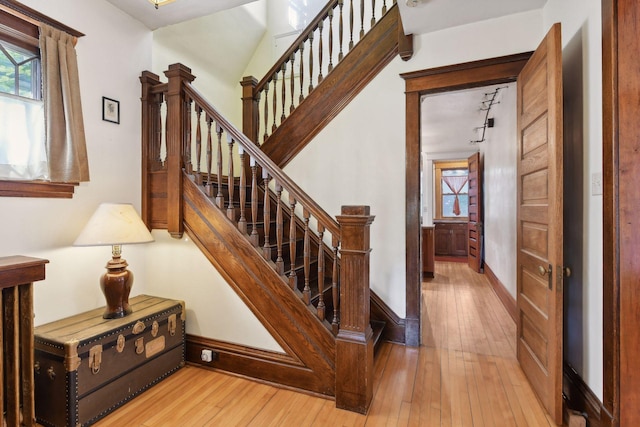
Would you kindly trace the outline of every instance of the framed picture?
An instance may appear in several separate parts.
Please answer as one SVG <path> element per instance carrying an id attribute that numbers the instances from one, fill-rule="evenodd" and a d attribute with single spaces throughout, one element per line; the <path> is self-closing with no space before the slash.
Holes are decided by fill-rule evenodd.
<path id="1" fill-rule="evenodd" d="M 102 120 L 118 124 L 120 123 L 120 118 L 119 101 L 105 97 L 102 97 Z"/>

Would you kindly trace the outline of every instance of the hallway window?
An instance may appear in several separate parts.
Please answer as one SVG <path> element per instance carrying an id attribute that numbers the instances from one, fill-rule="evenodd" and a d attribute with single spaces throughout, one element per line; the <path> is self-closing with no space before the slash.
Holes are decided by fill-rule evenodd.
<path id="1" fill-rule="evenodd" d="M 468 217 L 468 165 L 466 160 L 459 161 L 454 161 L 434 162 L 435 178 L 434 183 L 435 187 L 434 191 L 436 202 L 435 219 L 459 219 L 466 220 Z"/>

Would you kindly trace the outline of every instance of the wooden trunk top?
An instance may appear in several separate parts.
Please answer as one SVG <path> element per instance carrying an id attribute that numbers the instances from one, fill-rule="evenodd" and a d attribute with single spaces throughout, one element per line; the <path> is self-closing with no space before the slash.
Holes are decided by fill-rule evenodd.
<path id="1" fill-rule="evenodd" d="M 53 343 L 64 344 L 75 340 L 81 345 L 85 342 L 90 341 L 96 337 L 107 334 L 112 331 L 125 328 L 141 320 L 172 309 L 177 305 L 181 305 L 181 316 L 183 321 L 185 314 L 184 303 L 181 301 L 145 295 L 140 295 L 130 299 L 129 303 L 133 311 L 130 315 L 116 319 L 103 319 L 104 307 L 95 309 L 36 327 L 34 331 L 37 341 L 48 341 Z"/>

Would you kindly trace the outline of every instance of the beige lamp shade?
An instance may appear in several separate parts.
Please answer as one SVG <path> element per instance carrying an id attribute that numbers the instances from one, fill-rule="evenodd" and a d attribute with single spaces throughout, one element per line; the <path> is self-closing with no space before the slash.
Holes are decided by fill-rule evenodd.
<path id="1" fill-rule="evenodd" d="M 153 237 L 140 217 L 131 204 L 102 203 L 97 209 L 75 241 L 73 246 L 96 246 L 119 245 L 146 243 L 154 241 Z"/>

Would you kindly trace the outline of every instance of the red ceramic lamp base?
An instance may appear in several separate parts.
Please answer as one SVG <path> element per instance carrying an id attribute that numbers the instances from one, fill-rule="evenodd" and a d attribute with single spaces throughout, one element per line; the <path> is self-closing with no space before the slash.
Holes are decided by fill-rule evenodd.
<path id="1" fill-rule="evenodd" d="M 109 319 L 121 318 L 128 315 L 132 312 L 128 300 L 133 282 L 133 274 L 125 267 L 129 266 L 125 260 L 115 256 L 108 263 L 106 267 L 107 271 L 101 278 L 100 282 L 102 290 L 106 300 L 106 308 L 102 318 Z"/>

